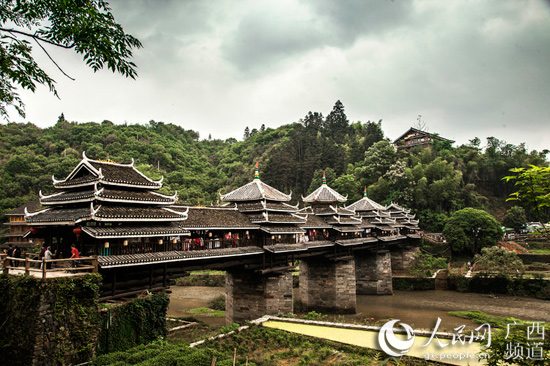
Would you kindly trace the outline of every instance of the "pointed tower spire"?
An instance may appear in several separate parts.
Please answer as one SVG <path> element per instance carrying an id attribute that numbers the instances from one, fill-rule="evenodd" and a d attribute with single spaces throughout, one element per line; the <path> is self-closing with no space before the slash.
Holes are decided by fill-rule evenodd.
<path id="1" fill-rule="evenodd" d="M 364 197 L 367 197 L 367 188 L 365 184 L 364 189 Z"/>
<path id="2" fill-rule="evenodd" d="M 258 161 L 256 161 L 256 162 L 255 174 L 254 181 L 258 181 L 260 180 L 259 176 Z"/>
<path id="3" fill-rule="evenodd" d="M 323 169 L 323 179 L 322 184 L 325 185 L 327 184 L 326 179 L 325 171 Z"/>

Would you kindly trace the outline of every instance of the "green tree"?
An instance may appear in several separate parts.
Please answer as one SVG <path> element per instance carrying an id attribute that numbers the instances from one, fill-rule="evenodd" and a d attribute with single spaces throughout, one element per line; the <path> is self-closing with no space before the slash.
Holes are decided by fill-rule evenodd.
<path id="1" fill-rule="evenodd" d="M 136 38 L 124 32 L 122 26 L 115 21 L 108 3 L 102 0 L 75 1 L 55 0 L 32 0 L 20 1 L 9 0 L 0 2 L 0 115 L 7 119 L 7 106 L 13 105 L 20 115 L 24 117 L 24 104 L 16 91 L 18 87 L 35 92 L 37 83 L 45 85 L 57 96 L 54 79 L 47 74 L 33 58 L 31 41 L 35 42 L 64 75 L 68 76 L 57 64 L 47 50 L 49 46 L 71 50 L 82 55 L 85 63 L 92 68 L 94 72 L 106 67 L 127 77 L 136 78 L 135 64 L 129 60 L 132 56 L 132 48 L 141 48 L 141 43 Z"/>
<path id="2" fill-rule="evenodd" d="M 527 206 L 531 208 L 539 221 L 543 223 L 544 211 L 550 207 L 550 167 L 537 166 L 531 165 L 529 168 L 514 168 L 509 170 L 516 175 L 505 176 L 502 180 L 508 181 L 515 181 L 514 185 L 516 186 L 517 191 L 510 194 L 510 197 L 506 200 L 518 200 L 524 202 Z"/>
<path id="3" fill-rule="evenodd" d="M 499 274 L 512 275 L 523 274 L 525 270 L 525 266 L 519 257 L 516 252 L 508 250 L 497 246 L 493 246 L 481 249 L 481 253 L 476 255 L 474 258 L 474 264 L 481 266 L 482 270 L 492 274 L 490 275 Z"/>
<path id="4" fill-rule="evenodd" d="M 502 237 L 503 233 L 499 224 L 492 215 L 484 211 L 471 208 L 465 208 L 455 212 L 448 220 L 443 230 L 443 235 L 449 243 L 452 251 L 456 253 L 464 253 L 468 252 L 474 255 L 480 252 L 482 248 L 495 245 Z"/>
<path id="5" fill-rule="evenodd" d="M 525 209 L 519 206 L 514 206 L 507 211 L 503 219 L 502 224 L 507 227 L 513 228 L 515 232 L 519 232 L 523 226 L 527 221 Z"/>
<path id="6" fill-rule="evenodd" d="M 368 185 L 376 181 L 385 174 L 396 161 L 397 157 L 396 153 L 392 145 L 387 140 L 383 140 L 373 144 L 365 153 L 365 157 L 361 171 L 361 175 L 365 180 Z"/>
<path id="7" fill-rule="evenodd" d="M 337 143 L 343 143 L 344 138 L 347 132 L 349 126 L 349 122 L 345 113 L 343 105 L 339 99 L 335 104 L 332 111 L 330 112 L 325 121 L 325 126 L 324 131 L 325 135 Z"/>

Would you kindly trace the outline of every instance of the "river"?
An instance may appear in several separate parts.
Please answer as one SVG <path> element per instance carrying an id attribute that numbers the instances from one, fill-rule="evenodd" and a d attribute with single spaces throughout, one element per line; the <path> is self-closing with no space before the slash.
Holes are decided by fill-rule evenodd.
<path id="1" fill-rule="evenodd" d="M 449 316 L 448 311 L 479 310 L 491 315 L 510 317 L 528 320 L 550 322 L 550 301 L 521 297 L 467 293 L 460 293 L 452 291 L 395 291 L 393 296 L 357 295 L 357 314 L 342 316 L 348 321 L 362 321 L 366 319 L 376 322 L 380 322 L 386 319 L 398 319 L 416 329 L 433 329 L 438 317 L 442 319 L 439 330 L 451 331 L 461 325 L 465 325 L 469 328 L 475 324 L 467 320 Z M 225 293 L 224 287 L 171 286 L 170 305 L 168 311 L 168 316 L 192 316 L 211 325 L 221 326 L 225 324 L 224 318 L 192 315 L 186 312 L 193 308 L 206 307 L 209 300 Z M 342 315 L 329 316 L 329 320 L 341 320 Z M 298 296 L 298 289 L 295 289 L 294 296 Z"/>

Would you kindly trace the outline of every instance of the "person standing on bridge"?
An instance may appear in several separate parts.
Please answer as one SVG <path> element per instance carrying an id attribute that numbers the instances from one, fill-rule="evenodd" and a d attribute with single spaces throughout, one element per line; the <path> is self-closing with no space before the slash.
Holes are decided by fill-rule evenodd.
<path id="1" fill-rule="evenodd" d="M 72 253 L 70 258 L 73 259 L 78 259 L 80 254 L 78 250 L 75 245 L 76 244 L 71 244 L 71 253 Z M 72 266 L 76 268 L 77 266 L 77 262 L 79 261 L 74 260 Z"/>
<path id="2" fill-rule="evenodd" d="M 51 260 L 53 257 L 53 255 L 51 251 L 51 247 L 49 246 L 48 246 L 45 251 L 44 254 L 44 259 L 47 261 Z M 47 262 L 46 265 L 46 269 L 51 269 L 51 262 Z"/>

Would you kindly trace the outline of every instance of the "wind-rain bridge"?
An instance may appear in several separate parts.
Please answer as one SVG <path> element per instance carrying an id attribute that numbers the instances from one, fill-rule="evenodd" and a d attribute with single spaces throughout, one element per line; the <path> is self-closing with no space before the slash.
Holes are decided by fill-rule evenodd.
<path id="1" fill-rule="evenodd" d="M 169 287 L 169 280 L 196 269 L 218 269 L 226 271 L 226 320 L 230 322 L 292 312 L 292 271 L 299 262 L 300 299 L 307 308 L 322 311 L 355 313 L 356 294 L 392 294 L 392 271 L 407 267 L 418 247 L 418 222 L 409 211 L 395 204 L 385 207 L 365 197 L 345 207 L 346 198 L 328 186 L 324 178 L 321 186 L 306 197 L 302 197 L 305 208 L 289 204 L 292 197 L 260 181 L 257 165 L 254 180 L 220 197 L 226 203 L 220 206 L 198 207 L 178 205 L 177 193 L 171 196 L 158 193 L 163 182 L 150 179 L 135 168 L 133 163 L 125 164 L 88 159 L 83 152 L 83 158 L 64 180 L 52 178 L 55 194 L 39 196 L 43 210 L 25 214 L 31 228 L 27 235 L 43 239 L 61 259 L 70 256 L 70 245 L 75 244 L 83 256 L 97 258 L 98 270 L 103 277 L 101 300 L 122 298 L 148 290 L 159 291 Z"/>

